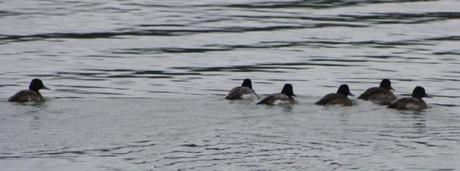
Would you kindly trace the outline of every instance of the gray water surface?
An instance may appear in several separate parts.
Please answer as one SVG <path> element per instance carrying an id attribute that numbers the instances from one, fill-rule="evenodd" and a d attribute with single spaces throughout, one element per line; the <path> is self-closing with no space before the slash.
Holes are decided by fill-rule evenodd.
<path id="1" fill-rule="evenodd" d="M 365 0 L 269 1 L 262 0 L 234 1 L 209 0 L 189 1 L 178 0 L 166 1 L 112 1 L 84 0 L 68 1 L 0 0 L 0 165 L 3 170 L 124 170 L 454 170 L 460 169 L 460 95 L 458 85 L 460 78 L 460 29 L 460 0 Z M 431 108 L 418 112 L 398 111 L 357 100 L 357 107 L 320 107 L 312 104 L 325 94 L 336 91 L 338 85 L 347 83 L 356 96 L 371 86 L 377 86 L 382 78 L 391 78 L 397 96 L 408 96 L 416 85 L 424 86 L 433 99 L 425 99 Z M 279 92 L 284 83 L 293 83 L 298 103 L 292 106 L 258 106 L 251 102 L 231 102 L 222 99 L 229 89 L 240 85 L 243 78 L 252 78 L 255 91 L 263 95 Z M 52 91 L 41 91 L 48 101 L 43 104 L 8 104 L 7 99 L 17 91 L 26 88 L 32 78 L 41 78 Z"/>

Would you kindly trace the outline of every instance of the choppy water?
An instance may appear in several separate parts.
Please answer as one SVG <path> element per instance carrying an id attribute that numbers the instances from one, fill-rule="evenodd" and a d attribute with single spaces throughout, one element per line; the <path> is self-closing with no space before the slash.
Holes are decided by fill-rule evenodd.
<path id="1" fill-rule="evenodd" d="M 460 29 L 460 0 L 378 0 L 254 1 L 224 1 L 212 0 L 190 1 L 108 1 L 83 0 L 66 1 L 0 0 L 0 165 L 3 170 L 126 170 L 427 170 L 460 170 L 460 95 L 458 85 L 460 78 Z M 423 85 L 434 98 L 426 100 L 432 108 L 421 112 L 402 112 L 360 101 L 356 107 L 319 107 L 312 104 L 324 94 L 335 91 L 339 84 L 348 83 L 354 94 L 359 94 L 368 87 L 377 86 L 382 78 L 391 78 L 397 95 L 408 95 L 416 85 Z M 289 107 L 275 107 L 257 106 L 252 103 L 224 101 L 223 97 L 228 90 L 240 84 L 243 78 L 252 78 L 255 90 L 262 94 L 278 92 L 286 81 L 293 84 L 299 104 Z M 8 104 L 7 98 L 27 85 L 33 77 L 41 78 L 52 91 L 42 91 L 48 100 L 45 104 L 35 105 Z"/>

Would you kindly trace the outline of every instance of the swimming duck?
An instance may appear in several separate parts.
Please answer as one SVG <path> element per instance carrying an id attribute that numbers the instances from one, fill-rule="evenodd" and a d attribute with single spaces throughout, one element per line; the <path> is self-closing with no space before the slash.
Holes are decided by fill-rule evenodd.
<path id="1" fill-rule="evenodd" d="M 21 103 L 28 102 L 42 102 L 45 100 L 44 99 L 40 93 L 39 90 L 41 89 L 45 89 L 49 90 L 50 89 L 46 87 L 40 79 L 33 79 L 30 84 L 28 90 L 22 90 L 16 93 L 16 94 L 9 98 L 8 102 L 17 102 Z"/>
<path id="2" fill-rule="evenodd" d="M 400 98 L 394 101 L 389 105 L 388 104 L 388 108 L 390 108 L 402 110 L 420 110 L 425 109 L 428 107 L 424 100 L 421 99 L 424 97 L 432 97 L 428 95 L 427 95 L 424 88 L 420 86 L 416 86 L 413 91 L 412 93 L 412 97 L 406 97 Z"/>
<path id="3" fill-rule="evenodd" d="M 263 99 L 259 102 L 257 104 L 275 105 L 278 104 L 295 104 L 295 101 L 293 97 L 295 95 L 293 91 L 293 86 L 290 84 L 285 84 L 281 92 L 282 93 L 275 93 L 268 96 Z"/>
<path id="4" fill-rule="evenodd" d="M 244 79 L 242 85 L 238 87 L 231 89 L 225 98 L 225 99 L 232 100 L 258 100 L 259 98 L 259 97 L 252 88 L 252 84 L 250 79 Z"/>
<path id="5" fill-rule="evenodd" d="M 387 105 L 389 104 L 396 99 L 396 96 L 389 90 L 394 90 L 391 85 L 391 83 L 389 79 L 383 79 L 381 82 L 379 87 L 373 87 L 368 89 L 358 97 L 358 99 L 367 100 L 369 100 L 375 103 L 383 105 Z"/>
<path id="6" fill-rule="evenodd" d="M 349 88 L 347 84 L 342 84 L 338 89 L 337 93 L 332 93 L 328 94 L 322 98 L 317 102 L 314 104 L 321 105 L 336 105 L 351 106 L 353 105 L 353 101 L 347 98 L 348 95 L 354 96 L 351 94 Z"/>

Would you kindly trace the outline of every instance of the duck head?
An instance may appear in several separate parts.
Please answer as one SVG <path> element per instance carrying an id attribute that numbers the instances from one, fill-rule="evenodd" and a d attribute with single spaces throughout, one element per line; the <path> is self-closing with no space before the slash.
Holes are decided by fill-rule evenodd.
<path id="1" fill-rule="evenodd" d="M 424 97 L 426 97 L 430 98 L 432 97 L 427 94 L 426 93 L 424 88 L 420 86 L 416 86 L 413 91 L 412 93 L 412 97 L 414 98 L 421 99 Z"/>
<path id="2" fill-rule="evenodd" d="M 242 84 L 241 87 L 248 87 L 252 89 L 252 84 L 250 79 L 244 79 Z"/>
<path id="3" fill-rule="evenodd" d="M 293 86 L 290 84 L 285 84 L 283 87 L 282 91 L 281 92 L 281 93 L 285 94 L 290 97 L 295 96 L 294 92 L 293 91 Z"/>
<path id="4" fill-rule="evenodd" d="M 40 89 L 45 89 L 49 90 L 50 89 L 46 87 L 40 79 L 33 79 L 30 84 L 29 86 L 29 90 L 36 91 L 34 92 L 39 92 Z"/>
<path id="5" fill-rule="evenodd" d="M 345 96 L 351 95 L 349 96 L 354 96 L 350 91 L 348 86 L 347 84 L 342 84 L 339 88 L 338 87 L 337 94 L 341 94 Z"/>
<path id="6" fill-rule="evenodd" d="M 383 88 L 387 90 L 394 90 L 391 85 L 391 83 L 389 79 L 383 79 L 380 84 L 380 88 Z"/>

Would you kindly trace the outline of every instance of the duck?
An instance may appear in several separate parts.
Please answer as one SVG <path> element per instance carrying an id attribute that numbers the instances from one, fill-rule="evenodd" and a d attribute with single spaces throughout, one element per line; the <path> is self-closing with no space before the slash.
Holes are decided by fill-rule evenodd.
<path id="1" fill-rule="evenodd" d="M 272 94 L 266 97 L 256 104 L 275 105 L 276 105 L 281 104 L 279 105 L 286 104 L 295 104 L 295 99 L 293 98 L 295 95 L 294 93 L 292 84 L 287 83 L 287 84 L 284 85 L 281 92 Z"/>
<path id="2" fill-rule="evenodd" d="M 35 78 L 30 82 L 29 89 L 27 90 L 22 90 L 18 92 L 14 95 L 9 98 L 8 101 L 11 102 L 25 103 L 26 102 L 44 102 L 44 99 L 39 90 L 43 89 L 50 90 L 50 89 L 45 86 L 42 81 L 42 80 Z"/>
<path id="3" fill-rule="evenodd" d="M 397 98 L 396 97 L 391 91 L 392 90 L 394 90 L 391 85 L 391 81 L 388 79 L 382 79 L 382 80 L 379 87 L 372 87 L 368 89 L 358 97 L 358 99 L 365 100 L 369 100 L 377 104 L 384 105 L 388 105 L 393 101 Z"/>
<path id="4" fill-rule="evenodd" d="M 426 97 L 430 98 L 431 96 L 427 95 L 425 89 L 421 86 L 416 86 L 413 91 L 411 97 L 406 97 L 400 98 L 392 102 L 388 107 L 389 108 L 401 110 L 412 110 L 417 111 L 422 110 L 428 108 L 428 106 L 424 100 L 422 98 Z"/>
<path id="5" fill-rule="evenodd" d="M 259 97 L 255 92 L 252 87 L 252 81 L 249 79 L 244 79 L 241 86 L 236 87 L 230 90 L 226 96 L 225 99 L 230 100 L 258 100 L 259 98 Z"/>
<path id="6" fill-rule="evenodd" d="M 332 93 L 328 94 L 323 97 L 318 101 L 314 104 L 319 105 L 336 105 L 351 106 L 354 104 L 353 101 L 348 98 L 348 95 L 352 96 L 354 95 L 350 92 L 349 87 L 347 84 L 344 84 L 340 85 L 336 93 Z"/>

